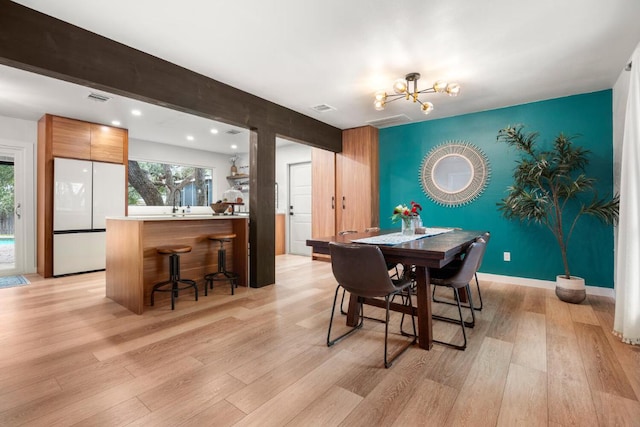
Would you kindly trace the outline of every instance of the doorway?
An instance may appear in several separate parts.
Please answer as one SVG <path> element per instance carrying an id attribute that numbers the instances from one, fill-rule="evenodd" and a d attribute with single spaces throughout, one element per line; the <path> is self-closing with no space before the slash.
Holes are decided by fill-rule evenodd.
<path id="1" fill-rule="evenodd" d="M 289 218 L 289 253 L 293 254 L 311 256 L 311 248 L 306 245 L 306 240 L 311 238 L 311 166 L 311 162 L 304 162 L 302 163 L 290 164 L 288 174 L 289 192 L 288 214 Z"/>
<path id="2" fill-rule="evenodd" d="M 24 183 L 22 178 L 24 173 L 24 148 L 0 145 L 0 276 L 5 276 L 24 273 L 25 247 L 25 230 L 23 214 L 24 210 Z"/>

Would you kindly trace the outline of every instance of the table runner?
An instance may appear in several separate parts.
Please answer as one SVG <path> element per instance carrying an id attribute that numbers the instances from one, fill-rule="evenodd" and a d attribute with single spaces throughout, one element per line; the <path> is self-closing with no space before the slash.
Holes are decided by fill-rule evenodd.
<path id="1" fill-rule="evenodd" d="M 404 235 L 400 232 L 386 234 L 370 237 L 352 240 L 355 243 L 360 243 L 380 245 L 395 245 L 432 236 L 452 231 L 452 229 L 442 228 L 425 228 L 425 234 Z"/>

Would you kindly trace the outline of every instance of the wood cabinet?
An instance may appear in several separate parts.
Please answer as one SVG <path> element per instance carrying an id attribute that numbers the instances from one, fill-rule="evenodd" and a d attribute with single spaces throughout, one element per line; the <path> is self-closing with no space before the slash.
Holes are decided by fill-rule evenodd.
<path id="1" fill-rule="evenodd" d="M 37 168 L 37 273 L 44 277 L 51 277 L 53 273 L 53 206 L 54 192 L 53 188 L 54 170 L 54 157 L 58 157 L 105 162 L 125 165 L 125 196 L 126 198 L 128 151 L 128 133 L 126 129 L 115 128 L 47 114 L 38 121 Z"/>
<path id="2" fill-rule="evenodd" d="M 378 128 L 367 126 L 343 131 L 343 149 L 341 153 L 335 154 L 328 151 L 317 149 L 312 149 L 312 236 L 316 238 L 334 235 L 343 230 L 363 231 L 368 227 L 379 226 L 379 175 Z"/>
<path id="3" fill-rule="evenodd" d="M 336 159 L 336 154 L 330 151 L 314 148 L 312 148 L 312 237 L 316 238 L 334 235 L 336 230 L 336 216 L 335 212 L 336 200 L 335 175 Z"/>
<path id="4" fill-rule="evenodd" d="M 281 255 L 286 253 L 286 241 L 285 243 L 286 236 L 285 227 L 286 221 L 285 214 L 276 214 L 275 233 L 275 255 Z"/>
<path id="5" fill-rule="evenodd" d="M 50 142 L 53 157 L 59 157 L 124 164 L 128 161 L 124 153 L 128 151 L 128 135 L 125 129 L 90 123 L 56 116 L 47 115 L 43 118 L 50 129 Z"/>

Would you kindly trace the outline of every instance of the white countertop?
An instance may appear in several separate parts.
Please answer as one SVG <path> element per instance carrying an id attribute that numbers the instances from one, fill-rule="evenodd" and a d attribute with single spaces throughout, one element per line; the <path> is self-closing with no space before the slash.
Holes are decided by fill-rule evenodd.
<path id="1" fill-rule="evenodd" d="M 107 217 L 107 219 L 125 220 L 132 221 L 169 221 L 198 220 L 216 220 L 239 219 L 249 219 L 249 215 L 225 215 L 203 214 L 160 214 L 156 215 L 136 216 Z"/>

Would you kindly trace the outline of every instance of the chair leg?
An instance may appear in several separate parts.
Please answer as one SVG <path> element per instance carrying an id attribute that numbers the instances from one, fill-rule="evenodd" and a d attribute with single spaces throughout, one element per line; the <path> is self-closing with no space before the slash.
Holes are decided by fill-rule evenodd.
<path id="1" fill-rule="evenodd" d="M 476 272 L 475 276 L 476 288 L 477 288 L 480 305 L 479 307 L 474 307 L 474 310 L 479 311 L 481 311 L 483 307 L 483 302 L 481 293 L 479 285 L 479 281 Z M 432 301 L 438 303 L 440 303 L 452 305 L 457 305 L 449 301 L 441 300 L 436 298 L 435 294 L 436 286 L 433 286 L 432 293 Z M 472 296 L 470 292 L 468 292 L 468 297 L 470 301 L 472 297 Z M 470 306 L 466 306 L 464 305 L 462 306 L 467 308 Z"/>
<path id="2" fill-rule="evenodd" d="M 437 340 L 433 340 L 434 342 L 452 347 L 461 350 L 465 350 L 467 345 L 467 340 L 465 327 L 465 323 L 466 323 L 463 319 L 462 310 L 462 306 L 460 302 L 459 293 L 458 288 L 453 288 L 456 300 L 458 311 L 460 318 L 460 322 L 454 322 L 461 326 L 463 335 L 463 345 L 458 345 L 451 343 Z M 475 323 L 475 317 L 474 313 L 473 302 L 470 297 L 470 309 L 472 316 L 472 323 Z M 467 288 L 470 286 L 466 284 Z M 444 318 L 450 320 L 452 319 Z M 436 318 L 435 316 L 432 317 Z"/>
<path id="3" fill-rule="evenodd" d="M 386 304 L 385 329 L 384 362 L 385 368 L 389 368 L 395 360 L 397 358 L 405 352 L 409 347 L 417 342 L 417 332 L 415 322 L 415 318 L 414 314 L 413 305 L 411 300 L 410 292 L 407 297 L 407 301 L 406 305 L 412 308 L 411 313 L 413 328 L 413 339 L 403 348 L 399 352 L 395 354 L 391 360 L 388 360 L 388 331 L 390 316 L 390 306 L 391 298 L 388 296 L 385 297 Z M 404 317 L 404 312 L 401 321 L 401 334 L 405 335 L 402 330 L 402 324 Z"/>
<path id="4" fill-rule="evenodd" d="M 362 328 L 363 324 L 363 308 L 361 303 L 359 303 L 359 320 L 358 324 L 345 333 L 336 338 L 331 341 L 331 332 L 332 326 L 339 289 L 342 287 L 338 285 L 335 292 L 333 304 L 331 313 L 330 322 L 327 335 L 327 346 L 330 347 L 344 338 L 354 332 L 358 329 Z"/>
<path id="5" fill-rule="evenodd" d="M 476 272 L 475 274 L 475 278 L 478 294 L 480 305 L 479 307 L 475 308 L 474 309 L 478 311 L 481 311 L 483 307 L 483 302 L 481 293 L 479 285 L 479 282 L 478 277 Z"/>
<path id="6" fill-rule="evenodd" d="M 458 290 L 454 287 L 454 292 L 456 299 L 460 320 L 459 324 L 461 325 L 463 336 L 463 345 L 458 345 L 451 343 L 443 341 L 435 340 L 434 338 L 433 342 L 449 346 L 457 349 L 464 350 L 466 349 L 467 342 L 464 321 L 463 322 L 461 307 L 459 299 L 459 294 Z"/>

